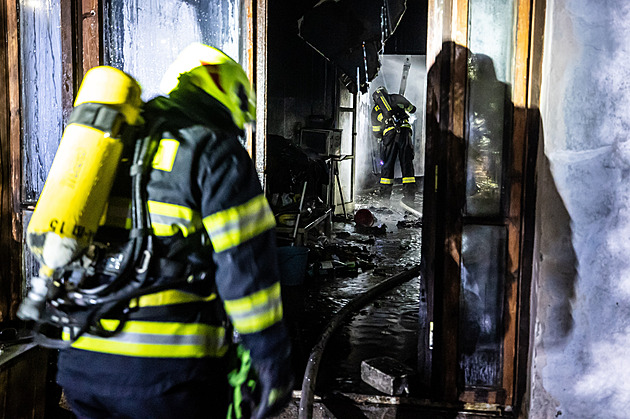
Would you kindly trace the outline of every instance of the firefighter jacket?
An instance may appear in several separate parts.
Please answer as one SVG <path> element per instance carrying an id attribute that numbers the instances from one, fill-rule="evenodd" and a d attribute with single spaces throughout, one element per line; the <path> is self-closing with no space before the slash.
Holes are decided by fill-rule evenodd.
<path id="1" fill-rule="evenodd" d="M 126 321 L 120 332 L 108 337 L 85 334 L 59 355 L 59 384 L 77 385 L 84 378 L 91 386 L 100 385 L 105 393 L 123 392 L 132 388 L 145 388 L 153 381 L 157 387 L 175 384 L 208 373 L 213 361 L 226 355 L 232 334 L 225 315 L 251 353 L 254 364 L 285 360 L 291 348 L 284 324 L 275 243 L 275 219 L 263 193 L 252 161 L 239 141 L 242 131 L 235 127 L 228 113 L 208 95 L 183 91 L 177 96 L 155 98 L 147 104 L 144 116 L 149 127 L 154 127 L 160 139 L 147 186 L 148 207 L 154 239 L 151 274 L 156 282 L 181 279 L 174 288 L 133 299 L 126 304 Z M 122 169 L 108 207 L 104 231 L 111 237 L 130 226 L 128 181 L 120 181 L 126 171 Z M 114 330 L 121 320 L 113 319 L 100 322 L 106 330 Z M 92 373 L 100 377 L 96 385 Z"/>
<path id="2" fill-rule="evenodd" d="M 416 112 L 416 107 L 407 100 L 403 95 L 397 94 L 387 94 L 379 91 L 375 95 L 374 105 L 371 112 L 371 122 L 373 135 L 380 140 L 385 136 L 391 132 L 405 128 L 411 129 L 408 114 Z"/>

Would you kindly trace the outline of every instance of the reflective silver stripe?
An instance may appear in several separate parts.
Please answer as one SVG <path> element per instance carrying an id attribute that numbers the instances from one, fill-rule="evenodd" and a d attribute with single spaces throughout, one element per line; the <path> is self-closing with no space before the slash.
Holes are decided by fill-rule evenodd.
<path id="1" fill-rule="evenodd" d="M 188 236 L 189 234 L 193 233 L 203 225 L 200 214 L 193 210 L 184 206 L 154 201 L 148 201 L 148 207 L 150 215 L 152 227 L 156 236 L 171 236 L 176 234 L 181 231 L 184 236 Z"/>
<path id="2" fill-rule="evenodd" d="M 242 333 L 253 333 L 261 331 L 273 325 L 282 320 L 283 314 L 280 283 L 278 281 L 268 288 L 256 292 L 247 296 L 234 300 L 226 300 L 224 304 L 226 311 L 231 318 L 235 329 Z"/>
<path id="3" fill-rule="evenodd" d="M 275 218 L 270 208 L 265 196 L 261 194 L 240 205 L 221 211 L 206 217 L 203 222 L 209 235 L 215 250 L 218 253 L 237 246 L 254 237 L 275 227 Z"/>
<path id="4" fill-rule="evenodd" d="M 186 229 L 190 229 L 194 230 L 202 225 L 200 217 L 195 224 L 194 220 L 188 220 L 186 219 L 168 215 L 151 213 L 151 220 L 152 224 L 159 224 L 168 226 L 172 226 L 176 225 L 185 227 Z"/>
<path id="5" fill-rule="evenodd" d="M 230 314 L 234 323 L 239 323 L 246 319 L 255 318 L 261 315 L 265 315 L 271 312 L 277 312 L 277 308 L 281 308 L 282 304 L 280 299 L 270 299 L 266 305 L 262 306 L 253 306 L 250 310 L 246 312 L 238 313 L 230 312 Z"/>
<path id="6" fill-rule="evenodd" d="M 106 339 L 109 341 L 115 341 L 121 343 L 137 343 L 144 344 L 167 345 L 202 345 L 207 344 L 210 339 L 208 336 L 198 335 L 171 335 L 151 334 L 127 332 L 120 332 L 114 336 Z M 97 339 L 100 337 L 88 334 L 87 334 L 86 335 Z"/>
<path id="7" fill-rule="evenodd" d="M 221 357 L 227 352 L 228 344 L 224 327 L 201 324 L 170 323 L 156 322 L 128 321 L 121 332 L 112 337 L 107 338 L 86 334 L 82 336 L 72 343 L 72 347 L 91 351 L 129 356 L 169 358 Z M 117 321 L 109 320 L 102 320 L 103 326 L 108 330 L 114 330 Z M 63 339 L 69 340 L 69 330 L 64 330 Z"/>

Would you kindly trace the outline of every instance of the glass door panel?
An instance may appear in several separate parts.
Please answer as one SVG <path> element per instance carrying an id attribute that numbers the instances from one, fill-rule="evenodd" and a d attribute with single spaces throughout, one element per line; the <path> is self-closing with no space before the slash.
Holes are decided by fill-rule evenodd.
<path id="1" fill-rule="evenodd" d="M 21 132 L 22 185 L 21 204 L 26 208 L 32 208 L 41 193 L 61 138 L 63 128 L 62 79 L 61 9 L 59 0 L 46 1 L 19 1 L 19 34 L 21 115 Z M 30 278 L 39 270 L 39 264 L 24 241 L 22 245 L 22 268 L 25 280 L 23 288 L 24 292 L 30 287 Z M 25 231 L 32 212 L 24 208 L 23 215 L 23 227 Z"/>
<path id="2" fill-rule="evenodd" d="M 127 72 L 136 78 L 143 88 L 143 99 L 147 100 L 159 94 L 159 84 L 166 69 L 182 49 L 193 42 L 202 42 L 219 48 L 235 60 L 242 63 L 241 20 L 242 0 L 130 0 L 105 0 L 103 18 L 104 63 L 115 67 Z"/>
<path id="3" fill-rule="evenodd" d="M 506 380 L 511 382 L 513 371 L 506 370 L 513 364 L 505 361 L 511 354 L 505 352 L 506 329 L 514 330 L 513 324 L 506 328 L 506 322 L 515 322 L 516 313 L 509 313 L 507 277 L 509 231 L 509 191 L 514 180 L 506 176 L 511 162 L 509 153 L 512 139 L 512 92 L 514 80 L 517 0 L 468 0 L 468 42 L 465 133 L 466 154 L 465 161 L 466 190 L 462 232 L 459 333 L 459 363 L 458 386 L 464 401 L 480 401 L 475 394 L 481 389 L 492 391 L 495 403 L 506 399 Z"/>
<path id="4" fill-rule="evenodd" d="M 464 227 L 462 235 L 462 258 L 460 300 L 460 368 L 464 387 L 478 386 L 496 388 L 502 385 L 502 365 L 503 317 L 506 244 L 506 229 L 501 226 L 488 226 L 470 225 Z"/>
<path id="5" fill-rule="evenodd" d="M 503 176 L 506 159 L 504 145 L 511 134 L 509 130 L 511 116 L 507 112 L 511 96 L 511 88 L 514 79 L 513 66 L 515 48 L 516 4 L 515 0 L 468 0 L 468 26 L 469 42 L 466 126 L 467 152 L 466 197 L 466 213 L 470 216 L 500 216 L 505 189 Z"/>
<path id="6" fill-rule="evenodd" d="M 476 217 L 501 216 L 502 203 L 505 189 L 504 181 L 505 145 L 510 136 L 508 120 L 510 104 L 509 86 L 505 83 L 500 81 L 496 78 L 493 60 L 488 55 L 471 53 L 468 62 L 468 102 L 466 132 L 467 137 L 466 210 L 466 215 Z"/>
<path id="7" fill-rule="evenodd" d="M 19 13 L 20 35 L 20 58 L 21 64 L 20 81 L 22 102 L 21 107 L 22 135 L 22 175 L 23 183 L 22 200 L 32 204 L 38 199 L 62 135 L 62 90 L 61 13 L 59 0 L 49 0 L 47 1 L 20 1 Z"/>
<path id="8" fill-rule="evenodd" d="M 494 62 L 497 80 L 512 85 L 514 80 L 513 68 L 515 48 L 516 8 L 517 4 L 516 0 L 468 0 L 468 47 L 473 54 L 483 54 L 491 58 Z"/>

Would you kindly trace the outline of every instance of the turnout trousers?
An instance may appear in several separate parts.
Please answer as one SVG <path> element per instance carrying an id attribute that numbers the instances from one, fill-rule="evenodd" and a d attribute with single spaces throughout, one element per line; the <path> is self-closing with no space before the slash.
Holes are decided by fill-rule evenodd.
<path id="1" fill-rule="evenodd" d="M 399 132 L 394 129 L 384 135 L 383 140 L 381 157 L 382 161 L 380 187 L 381 197 L 387 199 L 390 197 L 394 181 L 394 175 L 396 161 L 398 158 L 403 179 L 403 190 L 406 195 L 410 194 L 415 188 L 415 180 L 413 160 L 414 156 L 413 145 L 411 139 L 411 130 L 407 128 L 401 128 Z"/>

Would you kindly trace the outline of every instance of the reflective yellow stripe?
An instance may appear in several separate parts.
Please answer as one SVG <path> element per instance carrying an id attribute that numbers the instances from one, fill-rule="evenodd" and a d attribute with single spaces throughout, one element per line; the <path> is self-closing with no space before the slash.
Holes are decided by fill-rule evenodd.
<path id="1" fill-rule="evenodd" d="M 201 218 L 200 214 L 189 208 L 183 206 L 155 201 L 148 201 L 148 207 L 151 218 L 151 222 L 154 233 L 158 236 L 171 236 L 181 231 L 185 237 L 195 232 L 202 224 Z"/>
<path id="2" fill-rule="evenodd" d="M 162 139 L 160 142 L 154 158 L 152 164 L 152 168 L 168 172 L 172 171 L 173 166 L 179 145 L 178 141 L 174 139 Z"/>
<path id="3" fill-rule="evenodd" d="M 381 184 L 393 184 L 393 179 L 385 178 L 381 178 L 380 181 Z"/>
<path id="4" fill-rule="evenodd" d="M 224 210 L 204 218 L 203 222 L 212 242 L 214 249 L 217 253 L 235 247 L 260 234 L 275 227 L 275 218 L 264 195 L 261 194 L 245 203 L 241 205 Z"/>
<path id="5" fill-rule="evenodd" d="M 178 290 L 167 290 L 161 292 L 145 295 L 132 300 L 129 305 L 130 308 L 139 307 L 161 306 L 187 303 L 194 302 L 206 302 L 214 300 L 217 296 L 213 293 L 207 297 L 201 297 L 194 294 Z"/>
<path id="6" fill-rule="evenodd" d="M 384 121 L 383 120 L 383 114 L 381 113 L 380 112 L 377 116 L 377 120 L 380 122 Z"/>
<path id="7" fill-rule="evenodd" d="M 411 183 L 415 183 L 415 177 L 403 177 L 402 179 L 402 183 L 404 184 Z"/>
<path id="8" fill-rule="evenodd" d="M 71 345 L 75 348 L 119 355 L 145 357 L 177 358 L 222 357 L 227 351 L 228 347 L 224 328 L 202 324 L 192 324 L 136 321 L 127 321 L 121 332 L 112 337 L 104 338 L 87 334 L 81 337 Z M 118 320 L 102 320 L 103 327 L 107 330 L 114 330 L 118 323 Z M 69 331 L 64 331 L 62 337 L 65 341 L 69 339 Z"/>
<path id="9" fill-rule="evenodd" d="M 380 125 L 374 125 L 372 128 L 374 132 L 378 132 L 382 130 L 380 129 L 382 129 Z"/>
<path id="10" fill-rule="evenodd" d="M 387 111 L 391 111 L 392 109 L 390 105 L 387 101 L 383 94 L 380 94 L 380 96 L 384 105 L 387 110 Z"/>
<path id="11" fill-rule="evenodd" d="M 254 310 L 258 307 L 267 305 L 269 301 L 273 301 L 280 298 L 281 292 L 280 283 L 276 282 L 271 286 L 265 289 L 256 292 L 248 296 L 232 300 L 226 300 L 225 303 L 226 308 L 231 315 L 245 313 Z"/>
<path id="12" fill-rule="evenodd" d="M 283 315 L 280 283 L 276 282 L 275 284 L 268 288 L 242 298 L 234 300 L 227 300 L 224 302 L 226 311 L 230 317 L 235 328 L 241 333 L 253 333 L 261 331 L 273 325 L 282 320 Z"/>
<path id="13" fill-rule="evenodd" d="M 395 129 L 395 127 L 390 127 L 386 128 L 383 132 L 384 134 L 388 132 L 393 129 Z"/>

